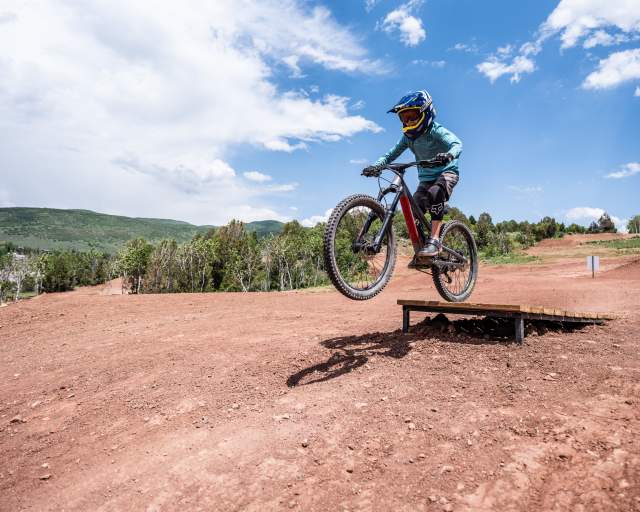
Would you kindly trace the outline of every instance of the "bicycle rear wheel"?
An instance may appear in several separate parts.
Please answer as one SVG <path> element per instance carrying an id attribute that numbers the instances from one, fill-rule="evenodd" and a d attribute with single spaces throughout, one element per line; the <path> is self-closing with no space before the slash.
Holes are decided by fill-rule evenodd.
<path id="1" fill-rule="evenodd" d="M 478 260 L 476 243 L 470 230 L 464 223 L 456 220 L 447 223 L 442 227 L 440 239 L 442 244 L 465 258 L 466 263 L 452 268 L 433 266 L 432 274 L 435 286 L 440 295 L 449 302 L 462 302 L 470 296 L 476 283 L 478 272 Z M 443 250 L 438 257 L 438 260 L 444 263 L 456 263 L 462 260 Z"/>
<path id="2" fill-rule="evenodd" d="M 333 284 L 343 295 L 355 300 L 367 300 L 378 294 L 387 284 L 393 272 L 396 258 L 395 236 L 391 224 L 383 237 L 381 249 L 377 252 L 373 252 L 371 244 L 381 230 L 385 213 L 383 206 L 371 196 L 358 194 L 348 197 L 338 204 L 330 216 L 326 226 L 324 240 L 324 250 L 325 268 Z M 365 229 L 368 222 L 370 228 Z"/>

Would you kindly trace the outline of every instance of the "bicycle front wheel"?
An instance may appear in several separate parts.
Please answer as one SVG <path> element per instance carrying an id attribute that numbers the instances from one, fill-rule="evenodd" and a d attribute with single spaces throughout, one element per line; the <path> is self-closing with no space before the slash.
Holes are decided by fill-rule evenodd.
<path id="1" fill-rule="evenodd" d="M 445 251 L 441 252 L 437 259 L 446 264 L 454 264 L 450 266 L 433 267 L 432 275 L 436 289 L 445 300 L 452 302 L 462 302 L 470 296 L 476 283 L 478 272 L 478 260 L 476 243 L 470 230 L 464 223 L 455 220 L 447 223 L 442 227 L 440 239 L 442 244 L 463 257 L 465 262 L 461 264 L 463 260 Z"/>
<path id="2" fill-rule="evenodd" d="M 372 243 L 382 228 L 385 212 L 383 206 L 370 195 L 354 195 L 345 199 L 336 206 L 329 218 L 326 227 L 324 239 L 324 250 L 325 268 L 333 284 L 343 295 L 355 300 L 367 300 L 378 294 L 387 284 L 393 272 L 396 258 L 395 236 L 391 224 L 383 235 L 381 247 L 377 252 L 373 250 Z"/>

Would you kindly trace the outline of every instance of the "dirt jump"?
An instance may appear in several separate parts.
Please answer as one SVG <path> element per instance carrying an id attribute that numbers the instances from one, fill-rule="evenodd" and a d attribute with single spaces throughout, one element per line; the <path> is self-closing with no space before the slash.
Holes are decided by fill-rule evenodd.
<path id="1" fill-rule="evenodd" d="M 439 300 L 429 277 L 410 270 L 402 260 L 387 290 L 368 302 L 349 301 L 331 288 L 279 293 L 120 295 L 118 285 L 47 295 L 0 308 L 0 511 L 240 510 L 365 511 L 640 511 L 640 260 L 637 255 L 601 256 L 600 272 L 592 280 L 577 236 L 538 245 L 531 252 L 542 260 L 522 265 L 482 265 L 472 300 L 483 303 L 525 303 L 580 311 L 613 312 L 618 320 L 567 330 L 551 325 L 533 326 L 521 347 L 470 319 L 449 320 L 414 312 L 410 332 L 404 335 L 398 298 Z"/>

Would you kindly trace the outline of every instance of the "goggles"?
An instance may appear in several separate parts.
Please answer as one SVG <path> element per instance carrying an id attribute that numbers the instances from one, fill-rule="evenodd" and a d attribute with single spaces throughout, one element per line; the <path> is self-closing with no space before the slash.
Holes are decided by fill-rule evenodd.
<path id="1" fill-rule="evenodd" d="M 403 131 L 414 129 L 424 120 L 425 113 L 420 111 L 420 109 L 413 107 L 412 107 L 401 110 L 397 113 L 403 125 Z"/>

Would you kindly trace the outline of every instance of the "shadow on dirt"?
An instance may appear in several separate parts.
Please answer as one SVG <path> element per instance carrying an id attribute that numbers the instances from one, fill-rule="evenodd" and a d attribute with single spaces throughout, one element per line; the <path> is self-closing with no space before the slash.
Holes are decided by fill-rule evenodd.
<path id="1" fill-rule="evenodd" d="M 493 318 L 486 317 L 481 319 L 476 318 L 455 320 L 451 323 L 445 315 L 439 314 L 433 318 L 427 317 L 422 321 L 413 326 L 408 334 L 403 334 L 400 329 L 386 333 L 368 333 L 363 335 L 332 338 L 321 341 L 320 345 L 334 351 L 327 361 L 310 366 L 295 373 L 287 379 L 287 386 L 292 387 L 317 383 L 336 378 L 364 365 L 373 356 L 381 356 L 399 359 L 411 352 L 413 343 L 428 338 L 437 338 L 439 342 L 473 344 L 493 344 L 514 342 L 515 328 L 513 319 Z M 585 324 L 564 324 L 560 322 L 540 321 L 527 321 L 525 328 L 527 336 L 544 334 L 551 331 L 571 332 L 583 328 Z"/>
<path id="2" fill-rule="evenodd" d="M 419 339 L 423 339 L 424 335 L 416 333 L 404 334 L 400 330 L 387 333 L 370 333 L 358 336 L 350 336 L 333 338 L 321 341 L 320 344 L 326 348 L 336 350 L 327 361 L 305 368 L 287 378 L 287 385 L 291 387 L 321 382 L 338 377 L 355 369 L 365 364 L 371 356 L 384 356 L 398 359 L 403 357 L 410 352 L 412 343 Z"/>

